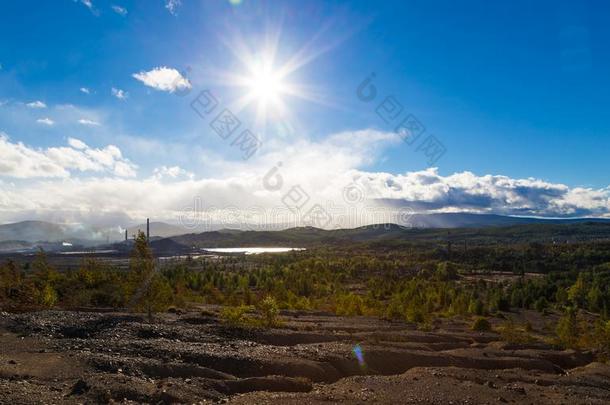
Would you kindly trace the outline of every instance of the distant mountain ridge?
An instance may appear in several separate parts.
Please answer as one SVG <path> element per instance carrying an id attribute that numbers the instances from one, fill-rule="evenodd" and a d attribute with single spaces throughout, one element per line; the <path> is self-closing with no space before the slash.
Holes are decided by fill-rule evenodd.
<path id="1" fill-rule="evenodd" d="M 51 238 L 55 240 L 64 238 L 65 233 L 61 226 L 53 223 L 38 221 L 24 221 L 22 222 L 0 225 L 0 241 L 13 241 L 34 242 L 48 240 L 47 238 Z"/>
<path id="2" fill-rule="evenodd" d="M 349 229 L 326 230 L 310 227 L 299 227 L 276 231 L 248 231 L 226 230 L 187 234 L 153 241 L 151 246 L 158 251 L 169 252 L 171 251 L 226 247 L 247 247 L 266 246 L 299 247 L 322 246 L 332 244 L 370 242 L 396 243 L 407 242 L 446 241 L 457 241 L 471 240 L 480 243 L 512 243 L 547 242 L 560 243 L 603 239 L 610 240 L 610 220 L 604 219 L 545 220 L 538 221 L 534 218 L 519 218 L 515 221 L 508 220 L 504 217 L 494 218 L 485 218 L 477 223 L 473 217 L 458 217 L 454 223 L 464 225 L 460 227 L 443 228 L 421 227 L 406 227 L 394 224 L 378 224 Z M 446 221 L 447 217 L 441 218 Z"/>
<path id="3" fill-rule="evenodd" d="M 453 213 L 439 213 L 437 214 L 415 214 L 409 218 L 409 225 L 416 228 L 463 228 L 474 227 L 478 228 L 485 227 L 498 227 L 531 224 L 569 224 L 591 222 L 595 222 L 610 223 L 610 218 L 546 218 L 524 217 L 508 216 L 493 214 Z"/>
<path id="4" fill-rule="evenodd" d="M 168 237 L 180 235 L 185 234 L 190 232 L 187 228 L 183 227 L 162 222 L 150 222 L 150 237 Z M 138 232 L 138 230 L 146 233 L 146 224 L 144 223 L 139 225 L 130 227 L 127 230 L 130 238 Z"/>
<path id="5" fill-rule="evenodd" d="M 259 231 L 219 230 L 199 233 L 195 233 L 183 227 L 162 222 L 151 222 L 151 238 L 172 238 L 172 246 L 210 245 L 206 247 L 230 246 L 236 243 L 259 244 L 291 243 L 295 245 L 339 237 L 344 234 L 356 239 L 361 238 L 367 239 L 373 236 L 376 231 L 380 237 L 398 236 L 404 233 L 403 227 L 399 232 L 390 225 L 388 231 L 379 226 L 372 230 L 368 227 L 325 231 L 309 227 L 294 228 L 281 231 L 257 230 Z M 118 228 L 111 231 L 98 229 L 86 225 L 70 224 L 59 224 L 42 221 L 23 221 L 15 223 L 0 225 L 0 242 L 7 246 L 26 246 L 25 243 L 34 244 L 38 242 L 67 242 L 84 245 L 99 245 L 124 239 Z M 409 221 L 411 227 L 418 229 L 439 229 L 509 227 L 518 225 L 541 224 L 552 225 L 594 223 L 610 223 L 610 219 L 599 218 L 552 219 L 515 217 L 498 215 L 462 213 L 447 213 L 443 214 L 414 214 Z M 138 230 L 146 232 L 146 224 L 128 227 L 128 233 L 130 240 Z M 159 242 L 171 245 L 169 241 Z"/>
<path id="6" fill-rule="evenodd" d="M 94 246 L 109 241 L 108 235 L 102 231 L 89 227 L 76 224 L 59 224 L 42 221 L 22 221 L 22 222 L 0 225 L 0 252 L 26 251 L 37 249 L 41 247 L 47 250 L 52 250 L 61 249 L 65 241 L 67 247 L 71 245 L 84 247 L 89 246 Z"/>
<path id="7" fill-rule="evenodd" d="M 19 222 L 0 225 L 0 242 L 26 242 L 30 243 L 43 242 L 72 242 L 103 243 L 120 240 L 124 237 L 124 233 L 121 233 L 118 228 L 112 229 L 101 229 L 85 225 L 75 224 L 60 224 L 43 221 L 29 220 Z M 187 229 L 182 227 L 160 222 L 151 222 L 150 226 L 151 230 L 151 237 L 168 237 L 188 233 Z M 146 233 L 146 223 L 128 228 L 128 234 L 130 238 L 140 230 Z"/>
<path id="8" fill-rule="evenodd" d="M 23 221 L 21 222 L 0 225 L 0 241 L 17 241 L 34 243 L 35 242 L 59 242 L 66 241 L 85 240 L 89 241 L 98 239 L 101 240 L 105 239 L 103 234 L 92 228 L 79 225 L 71 225 L 59 224 L 42 221 Z"/>

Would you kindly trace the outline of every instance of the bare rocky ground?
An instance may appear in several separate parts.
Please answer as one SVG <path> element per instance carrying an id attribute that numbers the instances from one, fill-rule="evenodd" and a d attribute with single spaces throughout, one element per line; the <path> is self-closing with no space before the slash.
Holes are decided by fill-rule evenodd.
<path id="1" fill-rule="evenodd" d="M 278 404 L 385 403 L 458 404 L 508 403 L 555 404 L 601 404 L 610 402 L 610 366 L 595 362 L 594 354 L 558 350 L 544 343 L 516 344 L 502 343 L 497 333 L 479 333 L 470 331 L 467 324 L 458 320 L 438 320 L 431 331 L 419 331 L 412 325 L 363 317 L 343 318 L 321 313 L 294 312 L 283 314 L 281 328 L 263 330 L 228 327 L 219 322 L 215 307 L 204 310 L 159 315 L 151 324 L 142 316 L 132 314 L 55 311 L 0 315 L 0 403 L 19 404 L 42 403 L 193 403 Z M 542 322 L 532 312 L 531 319 L 535 333 L 542 328 Z M 357 344 L 362 350 L 361 362 L 353 352 Z"/>

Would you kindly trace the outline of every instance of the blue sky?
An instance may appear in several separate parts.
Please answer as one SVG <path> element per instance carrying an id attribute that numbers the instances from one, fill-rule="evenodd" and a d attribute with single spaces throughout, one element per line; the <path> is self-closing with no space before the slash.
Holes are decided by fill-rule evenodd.
<path id="1" fill-rule="evenodd" d="M 610 43 L 609 5 L 601 1 L 465 1 L 351 1 L 139 1 L 65 0 L 53 2 L 20 1 L 3 3 L 0 18 L 0 128 L 13 163 L 22 161 L 20 153 L 38 152 L 51 159 L 51 173 L 43 167 L 9 168 L 0 176 L 16 192 L 39 182 L 88 182 L 132 181 L 141 184 L 155 180 L 173 188 L 189 180 L 193 189 L 184 195 L 198 195 L 202 183 L 264 174 L 277 160 L 303 161 L 307 155 L 310 163 L 294 164 L 294 178 L 324 196 L 330 185 L 320 183 L 313 166 L 321 169 L 328 160 L 337 165 L 324 168 L 331 177 L 368 178 L 362 189 L 404 201 L 437 198 L 438 191 L 393 193 L 386 177 L 381 190 L 372 185 L 374 176 L 397 176 L 403 180 L 414 173 L 433 173 L 443 185 L 448 210 L 468 209 L 534 215 L 606 215 L 608 206 L 609 137 Z M 244 75 L 253 55 L 262 56 L 269 48 L 270 38 L 276 38 L 274 69 L 279 69 L 292 59 L 302 63 L 282 79 L 299 90 L 279 97 L 287 113 L 257 119 L 260 100 L 238 102 L 250 89 L 235 85 L 233 78 Z M 263 148 L 246 163 L 234 146 L 220 138 L 190 107 L 191 100 L 207 88 L 262 140 Z M 397 122 L 385 123 L 374 111 L 386 96 L 391 96 L 419 121 L 447 149 L 444 155 L 433 163 L 414 145 L 389 138 Z M 487 207 L 456 203 L 452 187 L 473 196 L 487 176 L 503 176 L 517 184 L 518 196 L 508 196 Z M 8 202 L 3 212 L 5 221 L 28 215 L 50 217 L 63 205 L 58 199 L 55 205 L 26 207 Z M 355 96 L 358 85 L 374 71 L 378 97 L 368 104 Z M 189 85 L 181 91 L 164 88 L 152 72 L 164 69 Z M 471 190 L 453 175 L 474 174 L 478 185 Z M 77 220 L 74 211 L 94 209 L 86 203 L 81 207 L 71 207 L 61 219 Z M 537 195 L 511 208 L 502 206 L 533 193 Z M 169 206 L 160 203 L 159 210 L 171 217 Z M 303 170 L 314 173 L 309 180 L 299 177 Z M 240 190 L 258 191 L 240 183 Z M 555 190 L 539 198 L 536 192 Z M 499 193 L 486 190 L 494 199 Z M 560 194 L 563 202 L 552 201 Z"/>

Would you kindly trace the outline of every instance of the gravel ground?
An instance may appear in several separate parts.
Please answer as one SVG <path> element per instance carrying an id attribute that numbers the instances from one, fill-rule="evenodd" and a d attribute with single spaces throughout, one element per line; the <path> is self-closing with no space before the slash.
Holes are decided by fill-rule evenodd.
<path id="1" fill-rule="evenodd" d="M 245 404 L 389 403 L 478 404 L 483 403 L 580 404 L 610 403 L 610 366 L 595 362 L 594 354 L 559 350 L 543 343 L 517 345 L 502 343 L 497 333 L 474 333 L 460 320 L 438 320 L 432 331 L 419 331 L 412 325 L 363 317 L 345 318 L 322 313 L 291 312 L 282 314 L 282 327 L 275 329 L 248 329 L 225 326 L 216 317 L 217 308 L 209 307 L 195 311 L 159 315 L 152 323 L 137 314 L 55 311 L 0 315 L 0 403 L 22 404 L 41 403 L 228 403 Z"/>

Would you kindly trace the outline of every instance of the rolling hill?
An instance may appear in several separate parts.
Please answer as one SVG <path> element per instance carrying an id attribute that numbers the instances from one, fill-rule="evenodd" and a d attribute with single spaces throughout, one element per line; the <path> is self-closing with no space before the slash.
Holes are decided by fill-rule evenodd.
<path id="1" fill-rule="evenodd" d="M 183 227 L 162 222 L 150 222 L 150 237 L 168 237 L 185 234 L 189 232 L 189 230 Z M 131 237 L 136 234 L 138 230 L 146 233 L 146 224 L 144 223 L 139 225 L 130 227 L 127 229 L 129 237 Z"/>
<path id="2" fill-rule="evenodd" d="M 470 241 L 478 244 L 517 243 L 543 242 L 548 243 L 568 243 L 592 240 L 610 240 L 610 221 L 569 221 L 558 223 L 536 223 L 494 227 L 430 228 L 407 228 L 393 224 L 383 224 L 367 226 L 351 229 L 326 230 L 309 227 L 292 228 L 280 231 L 247 231 L 225 230 L 183 235 L 151 242 L 152 247 L 158 251 L 201 249 L 223 247 L 283 246 L 288 247 L 308 247 L 352 243 L 380 243 L 388 245 L 399 245 L 403 243 L 434 243 L 450 241 L 457 242 Z"/>

